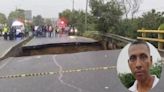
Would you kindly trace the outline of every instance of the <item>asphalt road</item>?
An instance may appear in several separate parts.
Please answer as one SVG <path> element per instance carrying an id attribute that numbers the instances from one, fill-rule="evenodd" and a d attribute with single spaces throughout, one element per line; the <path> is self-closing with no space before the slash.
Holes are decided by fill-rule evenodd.
<path id="1" fill-rule="evenodd" d="M 4 40 L 3 37 L 0 37 L 0 57 L 4 56 L 11 48 L 21 42 L 23 40 L 16 40 L 12 41 L 8 40 Z"/>
<path id="2" fill-rule="evenodd" d="M 0 64 L 0 92 L 128 92 L 128 91 L 121 83 L 117 75 L 117 72 L 115 67 L 117 62 L 117 57 L 120 51 L 121 50 L 103 50 L 105 51 L 100 51 L 84 52 L 71 54 L 49 55 L 34 56 L 24 57 L 11 57 L 1 61 Z M 164 90 L 164 86 L 163 88 L 164 82 L 164 74 L 162 71 L 162 76 L 159 83 L 158 84 L 151 92 L 163 92 Z M 49 41 L 50 42 L 52 41 L 48 40 L 45 44 Z M 34 39 L 36 40 L 34 41 L 38 40 L 40 39 Z M 55 40 L 50 39 L 53 41 Z M 10 42 L 6 43 L 9 44 Z"/>
<path id="3" fill-rule="evenodd" d="M 1 75 L 0 84 L 0 92 L 121 92 L 127 92 L 126 88 L 119 82 L 115 68 L 108 68 L 116 65 L 117 58 L 119 51 L 120 50 L 115 50 L 113 51 L 107 51 L 89 52 L 77 53 L 73 54 L 53 55 L 36 56 L 28 57 L 9 58 L 2 61 L 0 65 L 0 77 Z M 43 73 L 45 74 L 40 74 Z"/>
<path id="4" fill-rule="evenodd" d="M 83 37 L 75 36 L 66 36 L 62 37 L 54 37 L 50 38 L 48 37 L 44 38 L 43 36 L 43 38 L 39 38 L 35 37 L 29 42 L 25 45 L 23 46 L 36 46 L 40 45 L 53 44 L 62 43 L 60 44 L 65 43 L 88 43 L 97 42 L 97 41 L 92 39 Z"/>

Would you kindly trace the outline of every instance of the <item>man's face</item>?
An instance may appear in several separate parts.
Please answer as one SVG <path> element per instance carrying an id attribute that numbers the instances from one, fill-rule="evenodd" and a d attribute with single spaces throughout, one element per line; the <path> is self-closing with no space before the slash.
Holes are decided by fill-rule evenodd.
<path id="1" fill-rule="evenodd" d="M 149 69 L 152 64 L 152 57 L 150 56 L 150 52 L 146 45 L 142 44 L 138 44 L 134 45 L 131 45 L 129 48 L 129 58 L 128 63 L 131 70 L 134 75 L 134 78 L 135 76 L 136 80 L 141 81 L 146 80 L 144 79 L 148 78 L 149 74 Z"/>

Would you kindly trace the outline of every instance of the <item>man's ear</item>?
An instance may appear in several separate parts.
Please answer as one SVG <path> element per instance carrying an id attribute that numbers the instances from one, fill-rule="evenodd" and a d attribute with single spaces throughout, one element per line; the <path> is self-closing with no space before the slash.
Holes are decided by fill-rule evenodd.
<path id="1" fill-rule="evenodd" d="M 130 67 L 129 62 L 130 62 L 128 58 L 128 64 Z"/>

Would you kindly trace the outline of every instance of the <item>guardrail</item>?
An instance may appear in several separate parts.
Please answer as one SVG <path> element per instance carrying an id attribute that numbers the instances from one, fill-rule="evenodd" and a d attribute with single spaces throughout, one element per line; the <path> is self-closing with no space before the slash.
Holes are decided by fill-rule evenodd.
<path id="1" fill-rule="evenodd" d="M 143 39 L 141 40 L 151 41 L 158 42 L 158 48 L 159 50 L 163 49 L 164 44 L 163 46 L 164 40 L 163 38 L 164 30 L 139 30 L 136 32 L 142 33 L 142 36 L 141 37 L 137 37 L 137 39 Z M 148 32 L 149 33 L 153 33 L 158 34 L 158 38 L 153 38 L 147 37 Z"/>
<path id="2" fill-rule="evenodd" d="M 120 41 L 126 44 L 135 40 L 136 39 L 133 39 L 129 38 L 114 34 L 109 33 L 107 34 L 97 34 L 95 35 L 99 35 L 105 38 L 103 40 L 105 41 L 105 45 L 104 45 L 106 49 L 108 47 L 106 46 L 110 43 L 108 41 L 112 39 L 113 40 Z M 163 35 L 164 31 L 159 30 L 161 31 L 154 30 L 150 30 L 144 31 L 144 32 L 143 31 L 139 30 L 138 31 L 138 32 L 142 32 L 144 33 L 142 33 L 142 35 L 143 37 L 137 37 L 137 39 L 147 40 L 152 41 L 152 40 L 153 39 L 154 42 L 154 39 L 157 39 L 155 38 L 148 38 L 148 39 L 144 37 L 144 36 L 146 36 L 145 32 L 146 33 L 150 33 L 148 32 L 153 33 L 157 33 L 161 34 L 158 36 L 163 36 L 161 35 L 162 33 Z M 158 49 L 159 52 L 162 57 L 164 57 L 164 50 L 160 49 Z M 160 39 L 163 41 L 164 43 L 164 39 Z M 119 43 L 118 41 L 117 43 Z"/>
<path id="3" fill-rule="evenodd" d="M 111 38 L 115 40 L 116 40 L 126 43 L 133 42 L 135 40 L 130 38 L 129 38 L 118 35 L 109 33 L 104 35 L 104 36 Z"/>
<path id="4" fill-rule="evenodd" d="M 129 38 L 114 34 L 110 33 L 106 33 L 108 34 L 94 34 L 96 35 L 100 35 L 102 38 L 103 42 L 103 46 L 105 49 L 109 49 L 109 43 L 111 45 L 110 48 L 113 49 L 117 48 L 117 45 L 121 43 L 127 44 L 128 43 L 134 41 L 134 39 Z"/>
<path id="5" fill-rule="evenodd" d="M 133 42 L 135 40 L 127 37 L 126 37 L 114 34 L 110 33 L 106 33 L 108 34 L 97 34 L 95 35 L 100 35 L 100 36 L 108 38 L 111 38 L 115 40 L 121 41 L 125 43 Z"/>

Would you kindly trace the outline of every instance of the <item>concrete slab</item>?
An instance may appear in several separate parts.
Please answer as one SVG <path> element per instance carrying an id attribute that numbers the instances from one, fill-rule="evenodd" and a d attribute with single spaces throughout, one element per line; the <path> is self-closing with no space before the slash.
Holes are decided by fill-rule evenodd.
<path id="1" fill-rule="evenodd" d="M 36 37 L 34 38 L 29 42 L 25 45 L 24 46 L 24 47 L 33 46 L 44 45 L 51 44 L 55 44 L 70 43 L 89 43 L 98 42 L 96 40 L 89 38 L 82 37 L 76 36 L 66 36 L 64 37 L 57 37 L 47 38 L 49 37 L 45 38 L 38 38 Z"/>

